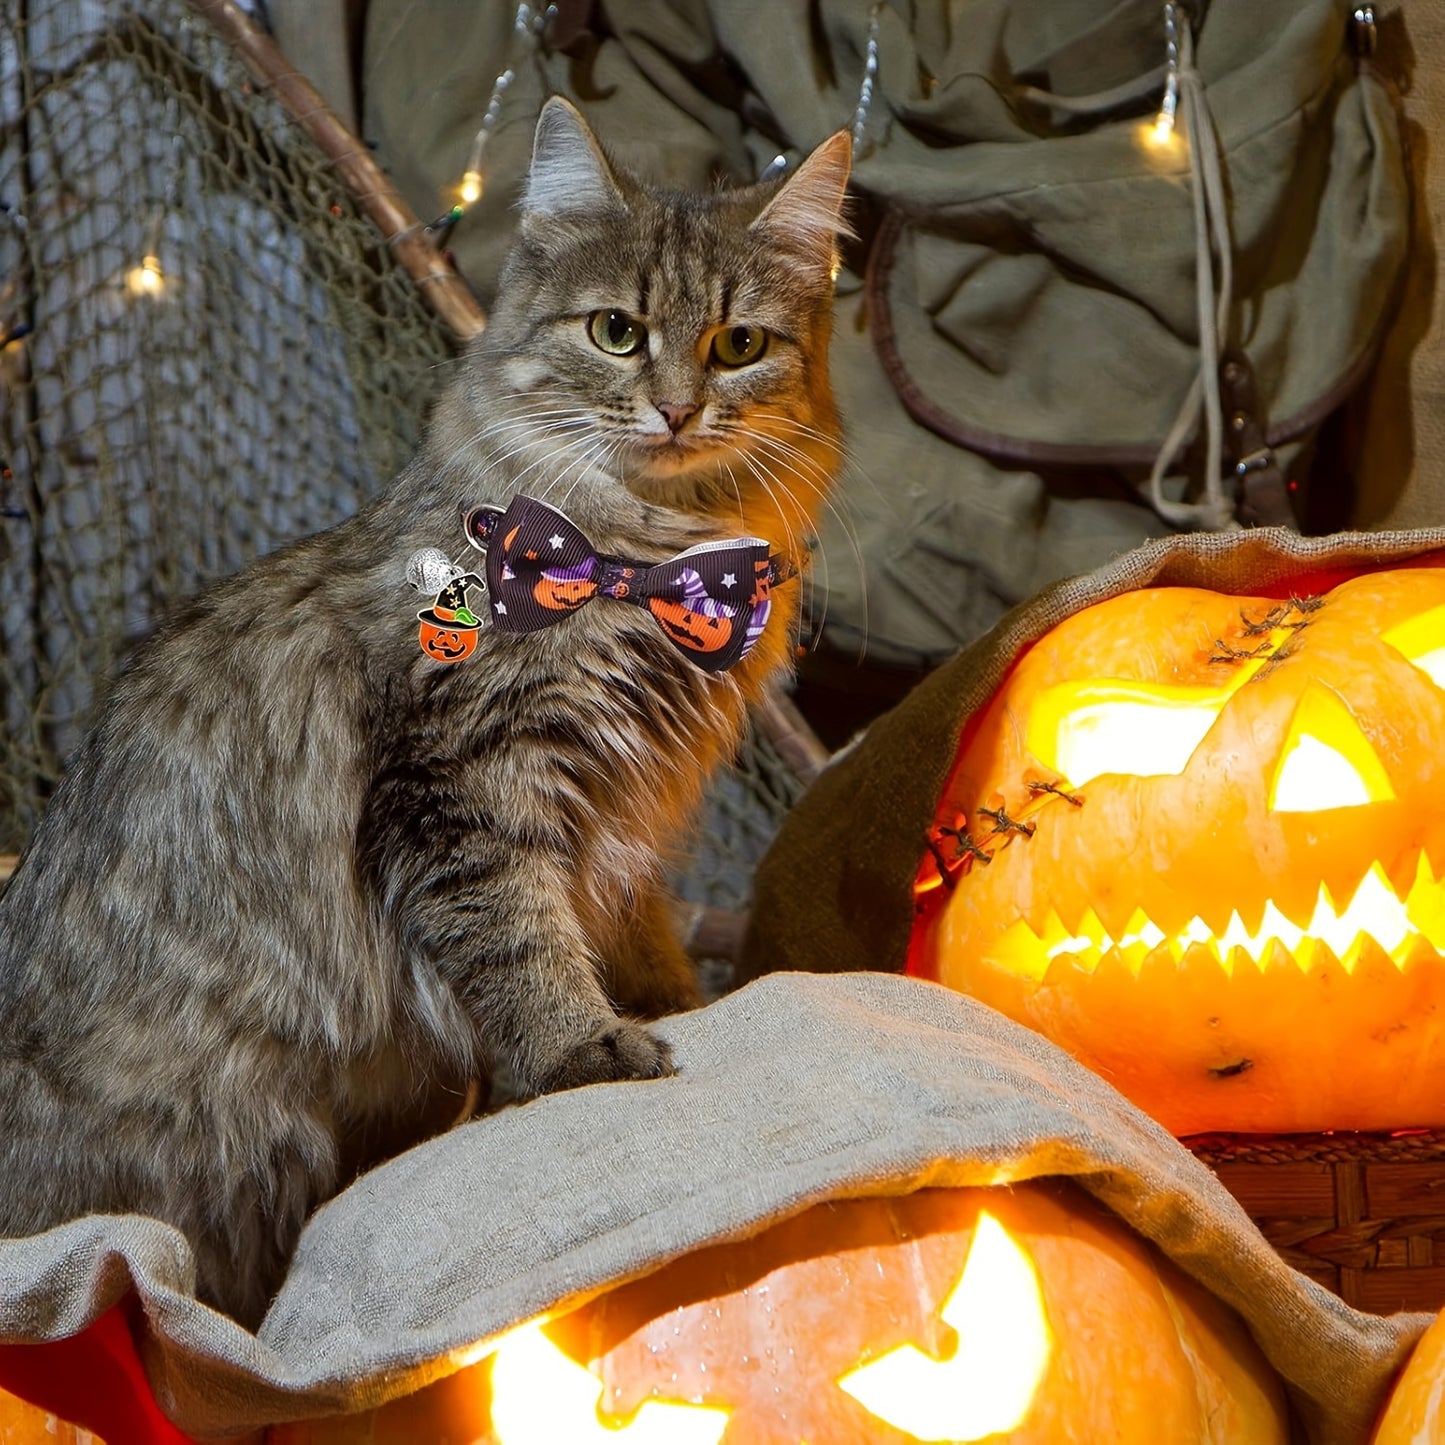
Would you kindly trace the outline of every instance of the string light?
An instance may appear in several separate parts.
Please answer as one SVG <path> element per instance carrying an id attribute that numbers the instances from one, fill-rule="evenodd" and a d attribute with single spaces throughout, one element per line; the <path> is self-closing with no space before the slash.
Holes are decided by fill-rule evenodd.
<path id="1" fill-rule="evenodd" d="M 875 0 L 870 9 L 865 46 L 864 70 L 854 116 L 850 128 L 853 160 L 858 160 L 862 150 L 868 117 L 873 101 L 879 62 L 879 40 L 881 24 L 882 0 Z"/>
<path id="2" fill-rule="evenodd" d="M 444 237 L 468 209 L 481 200 L 486 191 L 483 161 L 486 146 L 497 124 L 506 94 L 516 79 L 516 69 L 510 64 L 497 75 L 493 84 L 487 106 L 473 140 L 464 170 L 454 192 L 456 199 L 449 210 L 428 225 L 427 231 Z M 515 13 L 512 31 L 514 45 L 519 43 L 535 55 L 541 51 L 546 30 L 557 14 L 557 4 L 542 6 L 522 0 Z"/>
<path id="3" fill-rule="evenodd" d="M 167 107 L 170 134 L 172 138 L 170 164 L 161 203 L 154 210 L 146 226 L 142 255 L 139 264 L 127 270 L 123 278 L 125 289 L 132 297 L 153 300 L 160 298 L 167 288 L 168 278 L 161 262 L 161 242 L 165 216 L 175 207 L 182 158 L 179 118 L 173 97 Z"/>
<path id="4" fill-rule="evenodd" d="M 147 225 L 141 263 L 125 272 L 124 282 L 127 290 L 134 297 L 157 297 L 165 290 L 166 278 L 160 259 L 160 245 L 165 209 L 164 204 L 154 211 Z M 167 186 L 167 201 L 170 197 L 171 186 Z"/>
<path id="5" fill-rule="evenodd" d="M 1152 122 L 1147 122 L 1143 134 L 1144 141 L 1150 148 L 1161 151 L 1175 149 L 1180 141 L 1175 129 L 1179 98 L 1179 6 L 1172 0 L 1167 0 L 1163 7 L 1166 42 L 1166 69 L 1165 86 L 1159 111 Z"/>
<path id="6" fill-rule="evenodd" d="M 852 159 L 856 161 L 863 150 L 868 119 L 873 102 L 879 66 L 881 17 L 884 0 L 875 0 L 870 9 L 864 49 L 864 64 L 860 87 L 850 127 Z M 785 154 L 777 153 L 764 167 L 759 175 L 760 182 L 776 180 L 786 173 L 790 162 Z M 839 266 L 835 259 L 833 278 L 836 282 Z"/>

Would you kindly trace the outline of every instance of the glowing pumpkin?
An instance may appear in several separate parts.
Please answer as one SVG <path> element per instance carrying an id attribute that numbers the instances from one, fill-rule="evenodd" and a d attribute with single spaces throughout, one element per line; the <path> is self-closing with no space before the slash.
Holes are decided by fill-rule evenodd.
<path id="1" fill-rule="evenodd" d="M 176 1428 L 160 1409 L 150 1389 L 136 1341 L 144 1321 L 139 1302 L 133 1294 L 100 1315 L 79 1333 L 44 1343 L 0 1344 L 0 1445 L 135 1445 L 194 1445 L 193 1439 Z M 260 1434 L 233 1437 L 232 1445 L 260 1445 Z"/>
<path id="2" fill-rule="evenodd" d="M 88 1430 L 62 1419 L 53 1413 L 0 1390 L 0 1445 L 106 1445 L 103 1440 Z"/>
<path id="3" fill-rule="evenodd" d="M 923 916 L 909 968 L 973 995 L 1053 1038 L 1176 1132 L 1374 1129 L 1445 1123 L 1445 649 L 1445 576 L 1435 556 L 1408 569 L 1297 585 L 1295 595 L 1239 597 L 1180 587 L 1130 592 L 1076 613 L 1031 648 L 967 729 L 919 878 Z"/>
<path id="4" fill-rule="evenodd" d="M 704 1249 L 548 1323 L 532 1323 L 468 1354 L 479 1361 L 418 1394 L 364 1415 L 274 1429 L 271 1445 L 437 1445 L 444 1439 L 503 1445 L 795 1445 L 799 1441 L 890 1445 L 933 1440 L 1012 1442 L 1240 1440 L 1265 1445 L 1289 1439 L 1282 1389 L 1240 1322 L 1100 1207 L 1070 1185 L 1051 1182 L 996 1189 L 927 1190 L 910 1196 L 820 1205 L 746 1242 Z"/>
<path id="5" fill-rule="evenodd" d="M 1445 1445 L 1445 1313 L 1420 1338 L 1395 1384 L 1372 1439 L 1372 1445 Z"/>

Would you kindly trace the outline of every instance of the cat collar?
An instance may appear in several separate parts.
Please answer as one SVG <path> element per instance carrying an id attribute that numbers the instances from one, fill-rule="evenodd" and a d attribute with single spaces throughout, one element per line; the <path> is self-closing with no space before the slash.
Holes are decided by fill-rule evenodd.
<path id="1" fill-rule="evenodd" d="M 465 513 L 462 524 L 469 543 L 485 552 L 486 624 L 467 608 L 467 618 L 501 632 L 519 634 L 542 630 L 600 597 L 631 604 L 650 612 L 670 641 L 694 664 L 711 674 L 721 673 L 748 656 L 770 617 L 770 588 L 797 576 L 797 569 L 760 538 L 746 537 L 701 544 L 656 565 L 602 553 L 562 512 L 536 499 L 518 495 L 506 507 L 478 506 Z M 428 613 L 421 613 L 423 650 L 433 657 L 439 655 L 427 643 Z M 450 587 L 481 580 L 464 573 L 444 579 Z M 440 599 L 432 612 L 457 613 Z"/>

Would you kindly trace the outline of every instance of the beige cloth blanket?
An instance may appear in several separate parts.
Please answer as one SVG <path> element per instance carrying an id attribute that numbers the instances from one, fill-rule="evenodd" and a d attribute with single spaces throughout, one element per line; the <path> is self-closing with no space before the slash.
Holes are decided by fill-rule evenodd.
<path id="1" fill-rule="evenodd" d="M 681 1073 L 659 1083 L 603 1085 L 544 1098 L 459 1128 L 375 1170 L 318 1212 L 305 1231 L 288 1279 L 255 1337 L 189 1296 L 190 1256 L 179 1234 L 152 1219 L 91 1217 L 32 1239 L 0 1241 L 0 1340 L 45 1340 L 79 1330 L 135 1283 L 150 1323 L 147 1362 L 158 1398 L 185 1430 L 215 1437 L 290 1418 L 362 1409 L 415 1389 L 449 1368 L 444 1357 L 546 1309 L 570 1305 L 701 1245 L 744 1237 L 823 1200 L 1054 1175 L 1073 1178 L 1240 1314 L 1287 1385 L 1305 1439 L 1318 1445 L 1362 1443 L 1396 1369 L 1427 1321 L 1426 1316 L 1367 1317 L 1284 1265 L 1215 1178 L 1151 1120 L 1039 1036 L 940 986 L 879 974 L 826 976 L 776 975 L 660 1027 L 675 1047 Z"/>

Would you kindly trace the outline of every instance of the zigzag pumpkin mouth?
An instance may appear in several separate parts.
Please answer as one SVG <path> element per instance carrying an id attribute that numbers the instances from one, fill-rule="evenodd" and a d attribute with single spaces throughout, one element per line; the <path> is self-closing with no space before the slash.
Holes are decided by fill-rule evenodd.
<path id="1" fill-rule="evenodd" d="M 1216 934 L 1197 916 L 1172 936 L 1151 920 L 1142 908 L 1136 909 L 1118 938 L 1112 937 L 1091 907 L 1071 928 L 1051 909 L 1039 931 L 1020 918 L 982 952 L 983 960 L 1014 974 L 1040 982 L 1058 960 L 1091 974 L 1107 956 L 1114 955 L 1137 977 L 1148 959 L 1182 961 L 1187 954 L 1207 953 L 1228 976 L 1246 960 L 1260 970 L 1275 959 L 1291 962 L 1304 972 L 1328 958 L 1337 961 L 1346 973 L 1352 973 L 1364 950 L 1372 944 L 1400 969 L 1424 947 L 1445 954 L 1445 882 L 1437 879 L 1428 858 L 1422 851 L 1410 891 L 1401 899 L 1379 862 L 1373 863 L 1342 911 L 1325 884 L 1321 883 L 1312 915 L 1301 924 L 1291 919 L 1271 900 L 1264 904 L 1258 925 L 1252 930 L 1234 910 L 1223 933 Z"/>

